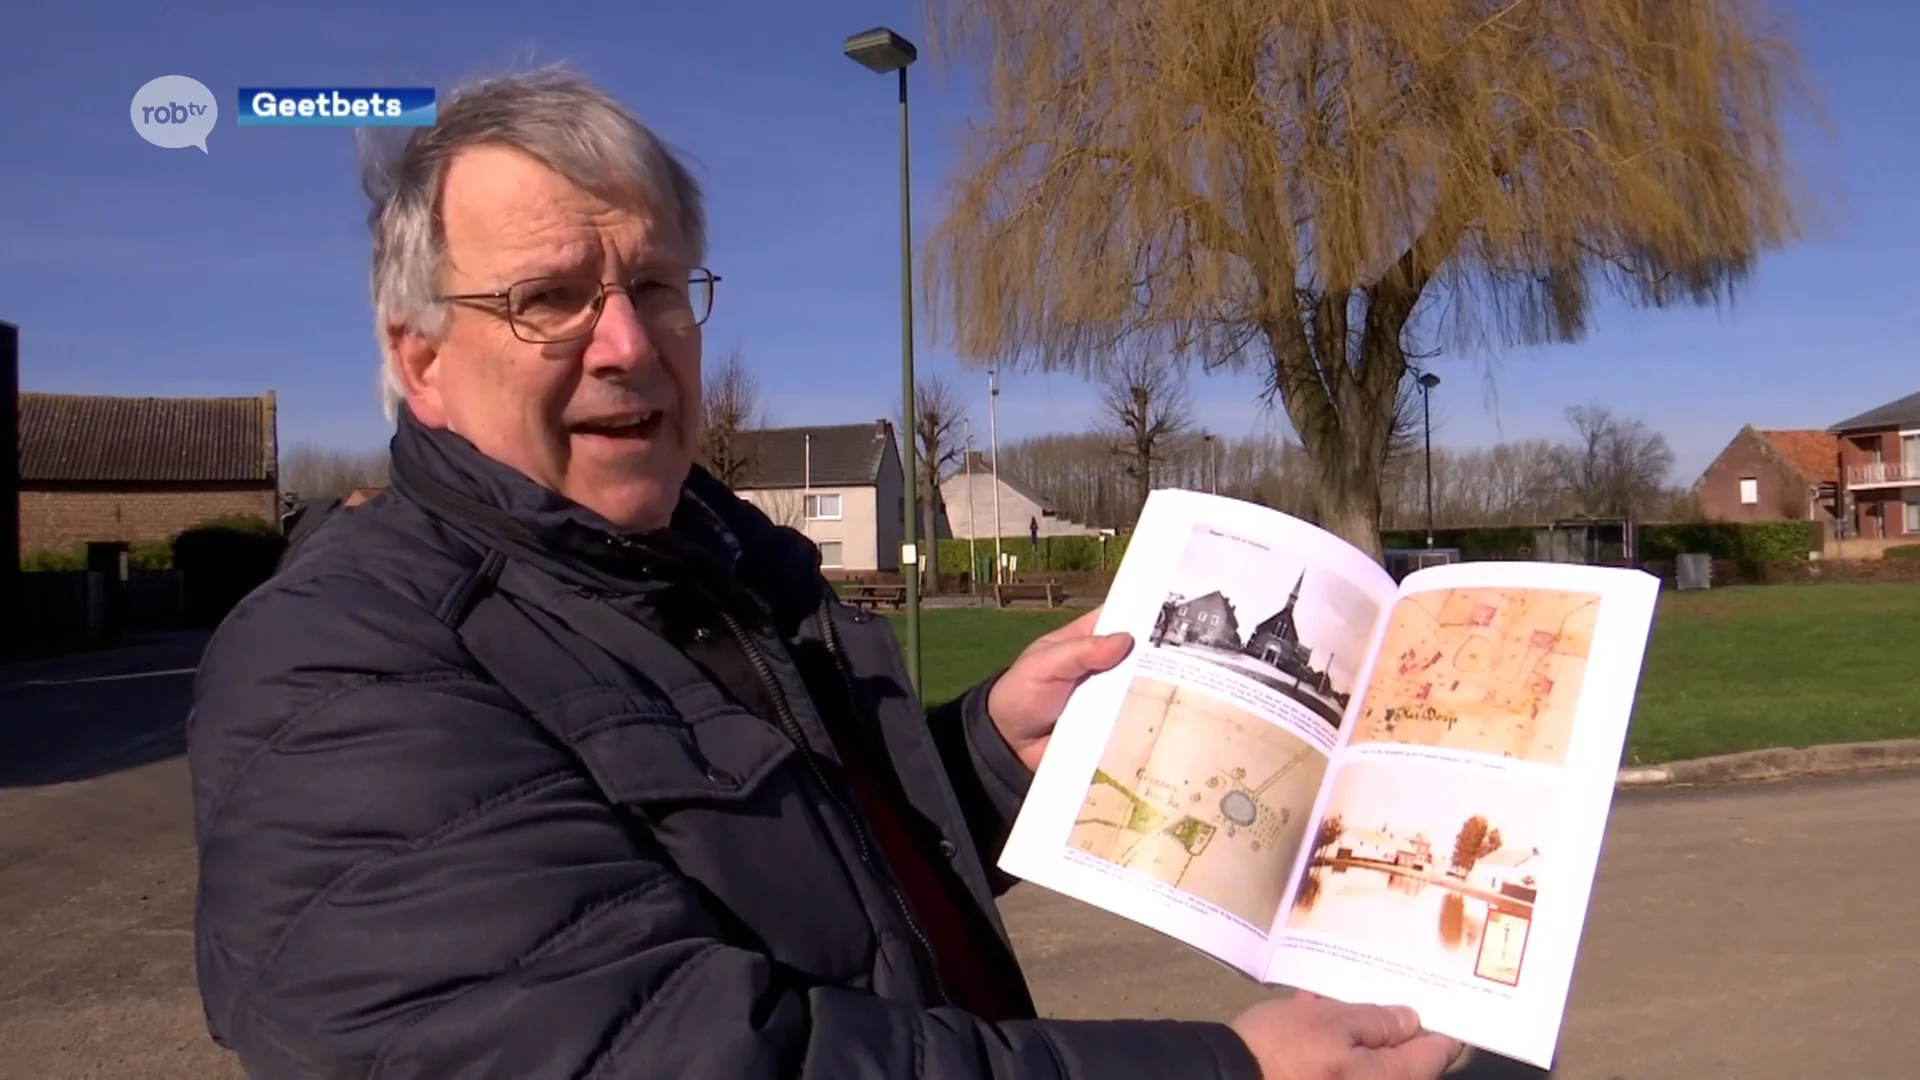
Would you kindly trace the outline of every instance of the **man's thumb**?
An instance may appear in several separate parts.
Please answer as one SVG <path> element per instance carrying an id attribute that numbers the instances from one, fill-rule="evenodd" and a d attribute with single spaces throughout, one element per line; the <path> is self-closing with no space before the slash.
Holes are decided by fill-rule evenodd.
<path id="1" fill-rule="evenodd" d="M 1063 666 L 1068 669 L 1061 674 L 1072 677 L 1104 671 L 1120 663 L 1131 650 L 1132 636 L 1124 631 L 1110 634 L 1090 636 L 1061 651 Z"/>

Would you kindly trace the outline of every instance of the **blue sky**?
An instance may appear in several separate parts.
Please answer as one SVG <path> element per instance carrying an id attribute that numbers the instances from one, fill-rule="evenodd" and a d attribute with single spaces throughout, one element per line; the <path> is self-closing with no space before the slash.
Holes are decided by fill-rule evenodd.
<path id="1" fill-rule="evenodd" d="M 680 4 L 473 0 L 459 7 L 392 3 L 266 4 L 223 1 L 132 5 L 72 1 L 12 11 L 0 53 L 0 281 L 0 318 L 22 325 L 24 389 L 169 395 L 279 393 L 282 442 L 357 447 L 384 441 L 365 284 L 366 238 L 348 130 L 233 126 L 234 91 L 241 85 L 450 85 L 472 74 L 558 60 L 580 68 L 617 94 L 693 159 L 711 200 L 712 266 L 725 277 L 707 337 L 709 357 L 740 346 L 781 423 L 860 421 L 892 414 L 899 398 L 897 123 L 892 85 L 841 56 L 844 35 L 883 23 L 924 41 L 916 0 L 721 0 Z M 1920 100 L 1920 69 L 1910 52 L 1920 13 L 1897 0 L 1800 4 L 1794 17 L 1808 72 L 1822 96 L 1831 131 L 1797 140 L 1797 163 L 1822 212 L 1809 239 L 1772 259 L 1733 310 L 1614 313 L 1589 341 L 1539 351 L 1436 360 L 1436 443 L 1461 446 L 1564 432 L 1564 407 L 1594 400 L 1665 430 L 1679 455 L 1676 480 L 1689 481 L 1742 424 L 1814 428 L 1920 388 L 1920 278 L 1910 253 L 1920 248 L 1920 139 L 1911 138 L 1911 104 Z M 924 64 L 914 70 L 915 234 L 925 234 L 937 214 L 956 126 L 974 106 L 971 87 Z M 127 105 L 141 84 L 164 73 L 194 76 L 215 91 L 224 112 L 206 153 L 150 147 L 131 130 Z M 1093 391 L 1072 376 L 1006 378 L 998 417 L 1002 438 L 1085 426 L 1095 415 Z M 1251 378 L 1212 377 L 1194 385 L 1202 421 L 1235 435 L 1269 429 Z M 969 400 L 979 441 L 986 439 L 986 380 L 922 337 L 920 367 L 947 372 Z"/>

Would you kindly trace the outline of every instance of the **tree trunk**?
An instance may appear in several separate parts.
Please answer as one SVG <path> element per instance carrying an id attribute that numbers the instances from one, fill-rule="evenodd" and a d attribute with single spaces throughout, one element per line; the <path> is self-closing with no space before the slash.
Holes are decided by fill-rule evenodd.
<path id="1" fill-rule="evenodd" d="M 1321 527 L 1339 537 L 1376 561 L 1384 559 L 1380 535 L 1381 513 L 1379 460 L 1383 447 L 1360 447 L 1337 432 L 1333 437 L 1309 443 L 1307 448 L 1317 467 L 1320 481 L 1317 497 Z"/>
<path id="2" fill-rule="evenodd" d="M 1137 483 L 1134 516 L 1134 522 L 1138 520 L 1152 491 L 1152 453 L 1150 447 L 1142 445 L 1136 450 L 1135 469 L 1137 473 Z"/>

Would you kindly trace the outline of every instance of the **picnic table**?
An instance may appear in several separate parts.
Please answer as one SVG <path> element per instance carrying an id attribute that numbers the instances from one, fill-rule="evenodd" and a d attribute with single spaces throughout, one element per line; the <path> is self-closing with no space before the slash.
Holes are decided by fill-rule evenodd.
<path id="1" fill-rule="evenodd" d="M 905 585 L 867 584 L 848 585 L 842 592 L 842 599 L 854 606 L 869 610 L 884 607 L 898 609 L 905 606 Z"/>

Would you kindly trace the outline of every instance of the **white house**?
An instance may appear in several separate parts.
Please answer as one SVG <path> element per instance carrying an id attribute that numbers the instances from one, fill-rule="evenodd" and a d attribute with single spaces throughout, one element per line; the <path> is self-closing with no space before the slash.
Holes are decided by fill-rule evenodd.
<path id="1" fill-rule="evenodd" d="M 958 539 L 994 539 L 997 521 L 1000 538 L 1028 537 L 1031 523 L 1037 523 L 1039 537 L 1098 535 L 1098 529 L 1070 520 L 1060 514 L 1044 496 L 1008 473 L 996 477 L 987 457 L 975 450 L 941 484 L 941 496 L 951 537 Z"/>
<path id="2" fill-rule="evenodd" d="M 898 570 L 904 508 L 903 469 L 893 424 L 882 419 L 874 423 L 761 429 L 739 435 L 744 469 L 732 488 L 779 524 L 801 530 L 818 546 L 827 575 Z"/>

